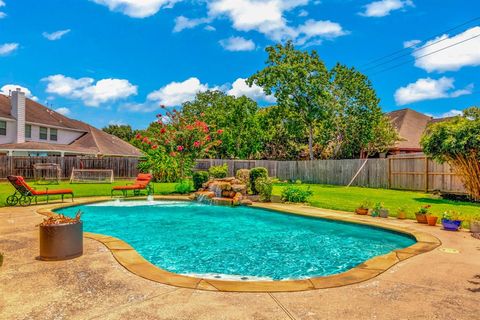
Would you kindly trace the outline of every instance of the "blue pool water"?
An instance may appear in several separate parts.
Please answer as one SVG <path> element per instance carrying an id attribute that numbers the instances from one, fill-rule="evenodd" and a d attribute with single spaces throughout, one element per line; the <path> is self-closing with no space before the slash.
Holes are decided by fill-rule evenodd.
<path id="1" fill-rule="evenodd" d="M 83 213 L 84 231 L 113 236 L 121 239 L 128 243 L 149 261 L 161 268 L 175 273 L 215 278 L 246 279 L 297 279 L 335 274 L 345 271 L 375 256 L 412 245 L 415 241 L 411 237 L 381 229 L 352 224 L 285 214 L 250 207 L 227 207 L 177 201 L 128 201 L 118 202 L 107 202 L 60 209 L 56 212 L 72 216 L 80 209 Z"/>

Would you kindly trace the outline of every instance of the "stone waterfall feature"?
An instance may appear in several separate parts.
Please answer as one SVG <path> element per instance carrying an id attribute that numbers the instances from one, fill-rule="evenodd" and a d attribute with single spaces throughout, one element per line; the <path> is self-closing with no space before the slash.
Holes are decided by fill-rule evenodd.
<path id="1" fill-rule="evenodd" d="M 194 194 L 193 198 L 198 201 L 207 202 L 220 205 L 231 205 L 235 206 L 242 205 L 251 205 L 252 201 L 247 198 L 247 186 L 237 179 L 233 177 L 229 178 L 213 179 L 207 182 Z"/>

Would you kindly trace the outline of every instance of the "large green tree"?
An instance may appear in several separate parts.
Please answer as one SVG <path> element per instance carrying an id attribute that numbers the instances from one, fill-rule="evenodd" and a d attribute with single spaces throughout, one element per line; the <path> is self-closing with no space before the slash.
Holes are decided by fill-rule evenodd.
<path id="1" fill-rule="evenodd" d="M 262 87 L 266 94 L 275 96 L 279 107 L 290 111 L 293 116 L 300 120 L 306 130 L 305 134 L 308 138 L 309 158 L 314 160 L 314 153 L 313 149 L 315 126 L 326 117 L 327 113 L 329 93 L 329 75 L 326 66 L 315 51 L 309 52 L 295 49 L 294 44 L 290 41 L 284 45 L 280 44 L 266 48 L 268 54 L 267 65 L 263 70 L 259 71 L 247 79 L 247 84 L 251 85 L 255 84 Z"/>
<path id="2" fill-rule="evenodd" d="M 102 128 L 103 131 L 118 137 L 119 138 L 130 143 L 132 140 L 135 136 L 137 132 L 137 131 L 133 130 L 130 125 L 107 125 L 109 126 Z"/>
<path id="3" fill-rule="evenodd" d="M 251 99 L 244 96 L 240 97 L 236 97 L 228 95 L 220 91 L 215 90 L 198 93 L 194 100 L 184 103 L 182 110 L 185 117 L 191 119 L 201 117 L 206 122 L 224 130 L 222 137 L 222 144 L 217 147 L 215 156 L 221 158 L 230 158 L 251 159 L 259 157 L 262 150 L 262 136 L 258 118 L 258 112 L 259 108 L 257 103 Z"/>
<path id="4" fill-rule="evenodd" d="M 480 200 L 480 107 L 472 107 L 465 110 L 462 116 L 458 116 L 452 119 L 434 123 L 427 129 L 421 141 L 424 153 L 441 163 L 447 162 L 457 174 L 461 177 L 466 189 L 473 199 Z"/>

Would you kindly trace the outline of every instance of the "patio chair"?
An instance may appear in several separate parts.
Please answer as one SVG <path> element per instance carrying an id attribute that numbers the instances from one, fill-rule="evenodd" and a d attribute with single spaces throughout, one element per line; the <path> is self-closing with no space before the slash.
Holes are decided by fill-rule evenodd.
<path id="1" fill-rule="evenodd" d="M 134 196 L 139 196 L 142 190 L 146 190 L 148 196 L 154 193 L 153 185 L 151 181 L 154 177 L 150 174 L 138 174 L 134 183 L 132 184 L 128 184 L 124 186 L 116 186 L 112 188 L 111 193 L 112 198 L 115 191 L 121 191 L 124 197 L 126 197 L 129 190 L 132 190 Z"/>
<path id="2" fill-rule="evenodd" d="M 49 190 L 48 187 L 43 190 L 37 190 L 28 185 L 22 176 L 8 176 L 7 179 L 11 183 L 15 190 L 14 194 L 7 197 L 6 204 L 10 206 L 14 206 L 18 204 L 22 206 L 29 206 L 33 199 L 36 205 L 38 203 L 37 198 L 39 196 L 46 196 L 46 202 L 49 203 L 49 196 L 56 195 L 60 195 L 63 203 L 66 194 L 71 195 L 72 201 L 73 203 L 74 195 L 72 189 L 63 189 Z"/>

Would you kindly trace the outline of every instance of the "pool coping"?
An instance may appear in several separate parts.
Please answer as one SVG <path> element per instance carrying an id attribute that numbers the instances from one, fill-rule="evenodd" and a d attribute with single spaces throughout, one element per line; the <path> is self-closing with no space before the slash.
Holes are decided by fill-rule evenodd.
<path id="1" fill-rule="evenodd" d="M 106 235 L 84 232 L 85 237 L 99 241 L 109 249 L 116 260 L 125 268 L 131 272 L 143 278 L 157 282 L 178 287 L 210 291 L 229 292 L 292 292 L 339 287 L 359 283 L 373 278 L 383 273 L 396 264 L 414 256 L 431 251 L 441 245 L 441 241 L 433 235 L 408 228 L 383 223 L 391 219 L 377 218 L 382 220 L 374 220 L 370 217 L 360 216 L 347 212 L 323 209 L 302 205 L 271 203 L 254 203 L 252 207 L 265 209 L 283 213 L 344 222 L 371 226 L 405 234 L 415 238 L 416 243 L 403 249 L 394 250 L 386 254 L 374 257 L 351 269 L 334 275 L 294 280 L 268 281 L 252 281 L 220 280 L 192 277 L 174 273 L 164 270 L 154 265 L 140 255 L 136 250 L 123 240 Z M 46 216 L 54 215 L 54 209 L 112 200 L 112 197 L 98 197 L 94 198 L 81 198 L 72 203 L 57 203 L 48 205 L 38 209 L 36 213 Z M 154 200 L 191 201 L 187 196 L 155 196 Z M 144 197 L 132 197 L 125 200 L 144 200 Z"/>

